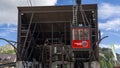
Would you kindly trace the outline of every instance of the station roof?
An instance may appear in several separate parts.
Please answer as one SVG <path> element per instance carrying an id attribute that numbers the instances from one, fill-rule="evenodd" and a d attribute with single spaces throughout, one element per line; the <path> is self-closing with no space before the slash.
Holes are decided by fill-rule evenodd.
<path id="1" fill-rule="evenodd" d="M 29 22 L 31 17 L 32 13 L 34 14 L 32 22 L 35 23 L 68 23 L 72 22 L 73 16 L 73 6 L 71 5 L 68 5 L 64 6 L 36 6 L 28 7 L 22 6 L 24 7 L 18 7 L 19 15 L 20 16 L 22 16 L 22 20 L 25 22 Z M 96 12 L 96 16 L 97 14 L 97 4 L 84 4 L 86 5 L 81 5 L 83 6 L 83 10 L 81 11 L 85 11 L 86 14 L 89 19 L 91 16 L 92 11 Z M 81 16 L 79 20 L 83 21 L 82 20 L 82 18 Z"/>

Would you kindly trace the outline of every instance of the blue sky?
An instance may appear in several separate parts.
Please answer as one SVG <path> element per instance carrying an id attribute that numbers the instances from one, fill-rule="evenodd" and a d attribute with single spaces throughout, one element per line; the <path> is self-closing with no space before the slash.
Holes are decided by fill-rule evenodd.
<path id="1" fill-rule="evenodd" d="M 109 37 L 103 40 L 100 45 L 102 47 L 110 47 L 111 42 L 112 43 L 115 44 L 116 52 L 120 53 L 120 25 L 120 0 L 83 0 L 82 3 L 85 4 L 98 4 L 98 18 L 99 28 L 101 31 L 102 38 L 104 36 L 109 36 Z M 29 5 L 28 0 L 0 0 L 0 9 L 3 9 L 0 12 L 0 37 L 5 38 L 11 40 L 17 41 L 17 6 L 27 6 Z M 32 4 L 36 6 L 40 6 L 53 5 L 71 5 L 73 4 L 73 0 L 32 0 Z M 8 43 L 5 42 L 0 40 L 0 45 L 4 45 Z"/>

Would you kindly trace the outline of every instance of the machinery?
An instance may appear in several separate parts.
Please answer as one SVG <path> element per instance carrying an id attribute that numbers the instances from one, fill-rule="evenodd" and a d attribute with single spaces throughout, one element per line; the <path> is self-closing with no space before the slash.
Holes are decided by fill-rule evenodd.
<path id="1" fill-rule="evenodd" d="M 96 43 L 97 43 L 98 39 L 98 33 L 97 14 L 97 5 L 95 4 L 89 4 L 83 5 L 81 4 L 81 0 L 75 0 L 75 4 L 74 5 L 62 6 L 51 6 L 31 7 L 18 7 L 19 14 L 18 19 L 18 44 L 18 49 L 19 53 L 17 59 L 17 67 L 20 68 L 65 68 L 91 68 L 91 62 L 94 61 L 98 61 L 98 47 Z"/>
<path id="2" fill-rule="evenodd" d="M 85 17 L 86 15 L 85 16 L 83 9 L 82 11 L 82 7 L 81 4 L 76 3 L 76 5 L 72 8 L 74 8 L 73 11 L 73 21 L 71 25 L 72 39 L 72 48 L 82 48 L 80 49 L 85 48 L 86 48 L 90 49 L 91 45 L 90 47 L 90 41 L 91 43 L 90 38 L 91 37 L 90 34 L 91 34 L 90 31 L 90 23 L 87 21 L 84 20 L 87 20 L 87 18 L 82 18 L 84 21 L 83 22 L 79 22 L 78 12 L 81 12 L 81 15 L 84 15 L 81 17 Z M 77 2 L 80 2 L 80 0 L 77 0 Z M 81 8 L 81 10 L 77 10 L 80 8 Z"/>
<path id="3" fill-rule="evenodd" d="M 73 62 L 75 62 L 74 66 L 77 66 L 73 68 L 77 68 L 81 67 L 84 68 L 84 64 L 82 63 L 87 62 L 91 62 L 92 57 L 91 56 L 92 52 L 91 37 L 91 33 L 90 29 L 91 31 L 91 26 L 89 22 L 87 17 L 86 16 L 85 11 L 84 11 L 82 6 L 81 4 L 81 0 L 76 0 L 76 3 L 73 7 L 73 20 L 71 26 L 72 42 L 71 40 L 73 52 L 74 53 L 74 57 L 75 61 Z M 81 17 L 81 21 L 79 20 L 80 16 L 81 15 L 82 19 Z M 89 66 L 88 64 L 89 68 L 91 68 L 91 67 L 90 63 Z"/>

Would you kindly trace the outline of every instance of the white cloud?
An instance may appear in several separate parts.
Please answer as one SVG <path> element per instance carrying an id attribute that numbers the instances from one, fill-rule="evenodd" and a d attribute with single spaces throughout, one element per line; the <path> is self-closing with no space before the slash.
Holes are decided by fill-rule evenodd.
<path id="1" fill-rule="evenodd" d="M 100 29 L 111 31 L 120 31 L 120 5 L 114 5 L 107 3 L 102 3 L 99 7 L 99 11 L 98 9 L 99 13 L 98 11 L 100 21 L 103 20 L 101 21 L 105 21 L 103 22 L 99 22 L 99 25 Z"/>
<path id="2" fill-rule="evenodd" d="M 17 28 L 13 27 L 15 28 L 11 27 L 7 27 L 9 28 L 0 28 L 0 30 L 2 30 L 4 31 L 0 31 L 0 37 L 4 37 L 9 35 L 11 33 L 17 32 Z"/>
<path id="3" fill-rule="evenodd" d="M 16 24 L 17 20 L 17 6 L 16 8 L 17 4 L 17 1 L 13 0 L 0 0 L 0 10 L 1 8 L 0 15 L 0 24 Z"/>
<path id="4" fill-rule="evenodd" d="M 103 36 L 103 34 L 105 33 L 101 32 L 101 36 Z"/>
<path id="5" fill-rule="evenodd" d="M 110 34 L 116 38 L 118 38 L 119 40 L 120 36 L 119 32 L 106 32 Z M 116 36 L 117 37 L 115 37 L 115 36 Z"/>
<path id="6" fill-rule="evenodd" d="M 115 44 L 114 47 L 115 45 L 115 49 L 120 49 L 120 44 Z"/>
<path id="7" fill-rule="evenodd" d="M 120 31 L 120 5 L 114 5 L 107 3 L 102 3 L 99 7 L 99 11 L 98 9 L 99 13 L 98 11 L 99 16 L 98 14 L 100 21 L 101 21 L 101 20 L 105 22 L 100 22 L 99 23 L 99 28 L 104 30 L 111 31 Z"/>
<path id="8" fill-rule="evenodd" d="M 98 45 L 103 48 L 111 48 L 111 45 L 102 44 Z M 120 50 L 120 44 L 114 44 L 114 46 L 116 50 Z"/>
<path id="9" fill-rule="evenodd" d="M 102 44 L 98 45 L 103 48 L 111 48 L 109 46 L 111 45 Z"/>
<path id="10" fill-rule="evenodd" d="M 10 33 L 6 31 L 2 32 L 0 32 L 0 37 L 4 37 L 8 35 Z"/>
<path id="11" fill-rule="evenodd" d="M 102 3 L 99 7 L 98 14 L 99 14 L 99 18 L 104 19 L 110 18 L 113 17 L 120 17 L 120 5 L 114 5 L 106 3 Z"/>
<path id="12" fill-rule="evenodd" d="M 29 1 L 28 3 L 29 0 L 0 0 L 0 10 L 1 8 L 0 15 L 0 25 L 3 24 L 7 24 L 11 25 L 9 24 L 17 25 L 17 19 L 18 15 L 17 6 L 28 6 Z M 35 6 L 48 6 L 55 5 L 57 1 L 58 0 L 31 0 L 34 7 Z"/>
<path id="13" fill-rule="evenodd" d="M 118 43 L 119 41 L 120 33 L 119 35 L 120 31 L 120 5 L 115 5 L 107 3 L 102 3 L 99 7 L 98 13 L 99 15 L 98 14 L 99 18 L 99 28 L 102 30 L 104 30 L 104 35 L 106 35 L 110 36 L 110 42 L 114 42 L 113 41 Z M 119 52 L 120 48 L 120 44 L 115 44 L 115 46 L 116 52 L 120 53 L 120 50 Z M 110 48 L 110 45 L 102 44 L 100 44 L 100 47 L 109 48 Z"/>
<path id="14" fill-rule="evenodd" d="M 99 23 L 99 25 L 100 29 L 109 30 L 116 31 L 120 31 L 120 18 L 114 18 L 116 19 L 107 20 L 107 21 L 103 23 Z"/>
<path id="15" fill-rule="evenodd" d="M 30 5 L 30 2 L 31 1 L 32 5 L 35 6 L 51 6 L 56 4 L 57 0 L 30 0 L 29 2 L 29 0 L 19 0 L 19 5 L 21 6 L 25 5 L 23 6 L 27 6 Z"/>

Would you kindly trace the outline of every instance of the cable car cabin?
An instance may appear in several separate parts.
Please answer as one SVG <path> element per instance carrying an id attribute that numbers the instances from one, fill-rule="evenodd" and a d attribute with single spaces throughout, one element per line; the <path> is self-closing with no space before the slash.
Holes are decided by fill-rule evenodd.
<path id="1" fill-rule="evenodd" d="M 90 46 L 90 28 L 88 27 L 73 27 L 71 28 L 72 32 L 72 48 L 80 48 L 85 49 L 83 48 L 87 49 L 90 48 L 91 44 Z"/>

